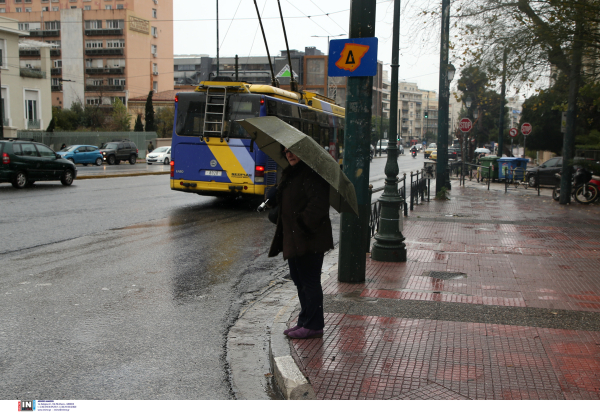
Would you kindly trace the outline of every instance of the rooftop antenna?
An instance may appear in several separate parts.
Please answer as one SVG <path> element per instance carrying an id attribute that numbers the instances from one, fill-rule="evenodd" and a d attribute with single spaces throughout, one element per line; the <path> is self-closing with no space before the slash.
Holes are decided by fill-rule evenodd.
<path id="1" fill-rule="evenodd" d="M 255 7 L 257 12 L 258 18 L 266 49 L 270 67 L 271 77 L 271 83 L 273 87 L 279 87 L 279 83 L 276 79 L 275 77 L 271 59 L 266 39 L 265 33 L 263 27 L 261 18 L 257 4 L 256 0 L 254 0 Z"/>
<path id="2" fill-rule="evenodd" d="M 283 30 L 286 46 L 288 61 L 290 72 L 290 87 L 291 91 L 298 92 L 298 84 L 294 77 L 292 66 L 291 58 L 289 49 L 287 37 L 284 21 L 280 4 L 280 0 L 277 0 L 281 19 Z"/>

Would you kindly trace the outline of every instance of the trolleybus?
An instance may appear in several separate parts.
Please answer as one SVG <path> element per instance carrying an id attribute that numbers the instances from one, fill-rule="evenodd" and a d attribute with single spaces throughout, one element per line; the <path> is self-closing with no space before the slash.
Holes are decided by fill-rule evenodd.
<path id="1" fill-rule="evenodd" d="M 257 147 L 248 134 L 235 120 L 264 116 L 276 116 L 313 138 L 337 160 L 343 158 L 344 117 L 345 110 L 329 98 L 310 92 L 294 92 L 267 85 L 255 85 L 244 82 L 223 81 L 217 79 L 200 83 L 194 92 L 179 92 L 175 99 L 175 118 L 172 142 L 172 155 L 170 177 L 170 188 L 174 190 L 210 196 L 220 196 L 245 197 L 264 196 L 269 187 L 277 183 L 277 164 Z"/>

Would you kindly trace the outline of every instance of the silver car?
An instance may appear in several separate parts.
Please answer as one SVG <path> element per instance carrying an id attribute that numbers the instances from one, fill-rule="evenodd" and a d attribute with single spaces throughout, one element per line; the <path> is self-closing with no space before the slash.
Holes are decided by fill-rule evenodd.
<path id="1" fill-rule="evenodd" d="M 146 161 L 148 165 L 155 164 L 162 164 L 167 165 L 170 163 L 171 155 L 171 146 L 162 146 L 164 147 L 159 147 L 154 150 L 150 153 L 146 155 Z"/>

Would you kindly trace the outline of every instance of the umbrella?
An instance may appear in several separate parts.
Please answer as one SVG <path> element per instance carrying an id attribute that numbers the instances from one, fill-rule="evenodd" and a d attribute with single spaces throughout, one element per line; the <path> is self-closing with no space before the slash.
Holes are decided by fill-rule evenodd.
<path id="1" fill-rule="evenodd" d="M 284 169 L 290 165 L 281 150 L 281 145 L 287 148 L 330 184 L 330 204 L 337 212 L 353 212 L 358 216 L 358 208 L 355 190 L 354 186 L 341 170 L 338 162 L 312 138 L 276 117 L 268 116 L 244 119 L 237 121 L 252 137 L 259 148 Z"/>
<path id="2" fill-rule="evenodd" d="M 490 150 L 489 150 L 485 148 L 478 148 L 473 152 L 478 153 L 490 153 Z"/>

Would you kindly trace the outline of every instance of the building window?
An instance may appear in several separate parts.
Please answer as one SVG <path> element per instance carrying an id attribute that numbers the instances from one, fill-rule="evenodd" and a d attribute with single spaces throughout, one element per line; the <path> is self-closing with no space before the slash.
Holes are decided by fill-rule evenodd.
<path id="1" fill-rule="evenodd" d="M 54 60 L 53 63 L 55 68 L 61 68 L 62 66 L 62 60 Z"/>
<path id="2" fill-rule="evenodd" d="M 84 23 L 85 29 L 101 29 L 102 27 L 102 20 L 86 20 Z"/>
<path id="3" fill-rule="evenodd" d="M 86 84 L 89 85 L 98 86 L 102 86 L 103 84 L 103 79 L 87 79 Z"/>
<path id="4" fill-rule="evenodd" d="M 158 32 L 157 27 L 151 27 L 151 32 L 153 36 L 154 37 L 158 37 Z"/>
<path id="5" fill-rule="evenodd" d="M 315 85 L 324 84 L 325 63 L 324 59 L 307 59 L 307 84 L 311 85 Z"/>
<path id="6" fill-rule="evenodd" d="M 6 4 L 6 0 L 0 0 L 0 4 Z"/>
<path id="7" fill-rule="evenodd" d="M 85 47 L 87 48 L 85 49 L 90 49 L 103 48 L 103 40 L 88 40 L 90 41 L 86 41 Z"/>
<path id="8" fill-rule="evenodd" d="M 59 7 L 57 6 L 53 6 L 52 9 L 52 11 L 59 11 Z"/>
<path id="9" fill-rule="evenodd" d="M 26 7 L 25 9 L 25 13 L 26 12 L 30 13 L 32 10 L 30 7 Z"/>
<path id="10" fill-rule="evenodd" d="M 25 93 L 25 116 L 27 120 L 31 121 L 38 120 L 38 92 L 34 91 L 26 90 Z"/>
<path id="11" fill-rule="evenodd" d="M 157 18 L 157 9 L 152 9 L 152 16 L 153 18 Z"/>
<path id="12" fill-rule="evenodd" d="M 97 106 L 101 104 L 100 102 L 100 98 L 86 98 L 86 105 L 93 105 Z"/>
<path id="13" fill-rule="evenodd" d="M 125 59 L 107 59 L 107 66 L 110 67 L 114 67 L 116 68 L 121 67 L 125 67 Z"/>
<path id="14" fill-rule="evenodd" d="M 91 10 L 91 6 L 84 6 L 84 10 L 87 10 L 85 11 L 90 10 Z"/>
<path id="15" fill-rule="evenodd" d="M 42 11 L 48 12 L 49 11 L 49 7 L 45 6 L 47 7 L 42 7 Z"/>
<path id="16" fill-rule="evenodd" d="M 53 45 L 53 49 L 57 49 L 61 47 L 61 41 L 59 40 L 53 40 L 51 41 L 46 41 L 46 43 Z"/>
<path id="17" fill-rule="evenodd" d="M 157 81 L 153 81 L 153 91 L 154 93 L 158 93 L 158 83 Z"/>
<path id="18" fill-rule="evenodd" d="M 124 20 L 108 20 L 106 21 L 107 25 L 106 27 L 109 29 L 123 29 L 124 27 Z"/>
<path id="19" fill-rule="evenodd" d="M 19 13 L 22 12 L 22 8 L 20 7 L 16 7 L 15 10 L 15 12 Z"/>
<path id="20" fill-rule="evenodd" d="M 122 4 L 117 4 L 117 9 L 124 9 L 124 5 Z"/>
<path id="21" fill-rule="evenodd" d="M 114 39 L 112 40 L 107 40 L 107 43 L 106 47 L 109 48 L 123 48 L 125 47 L 125 43 L 124 39 Z"/>
<path id="22" fill-rule="evenodd" d="M 107 10 L 112 10 L 112 6 L 110 5 L 106 5 L 105 8 Z"/>
<path id="23" fill-rule="evenodd" d="M 156 54 L 157 52 L 157 46 L 155 45 L 151 45 L 151 52 L 152 54 Z"/>
<path id="24" fill-rule="evenodd" d="M 60 86 L 60 79 L 58 78 L 52 78 L 51 81 L 51 85 L 54 86 Z"/>
<path id="25" fill-rule="evenodd" d="M 152 68 L 153 66 L 153 73 L 156 73 L 154 74 L 158 73 L 158 67 L 156 63 L 153 63 Z"/>
<path id="26" fill-rule="evenodd" d="M 25 0 L 25 3 L 30 3 L 31 5 L 32 1 L 30 0 Z"/>
<path id="27" fill-rule="evenodd" d="M 122 78 L 109 78 L 108 80 L 108 84 L 111 85 L 121 85 L 125 86 L 126 82 L 126 80 Z"/>
<path id="28" fill-rule="evenodd" d="M 0 8 L 0 13 L 6 13 L 6 9 L 4 8 Z"/>
<path id="29" fill-rule="evenodd" d="M 60 30 L 60 21 L 49 21 L 44 23 L 45 30 Z M 58 11 L 57 9 L 56 11 Z"/>
<path id="30" fill-rule="evenodd" d="M 15 0 L 15 3 L 20 4 L 18 3 L 22 3 L 22 0 Z"/>

